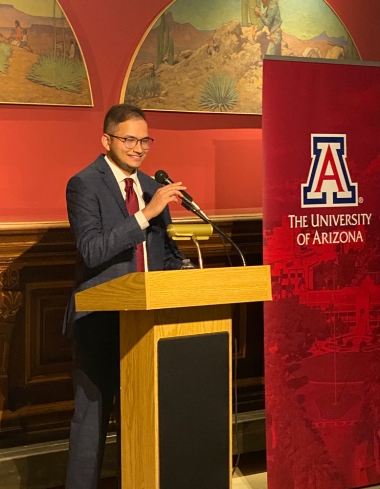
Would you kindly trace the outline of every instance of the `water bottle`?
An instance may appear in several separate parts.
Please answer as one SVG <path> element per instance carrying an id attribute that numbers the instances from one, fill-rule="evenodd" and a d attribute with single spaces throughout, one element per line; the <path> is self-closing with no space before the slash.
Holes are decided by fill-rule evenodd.
<path id="1" fill-rule="evenodd" d="M 193 269 L 195 268 L 193 264 L 191 263 L 190 259 L 183 259 L 182 261 L 182 265 L 181 269 Z"/>

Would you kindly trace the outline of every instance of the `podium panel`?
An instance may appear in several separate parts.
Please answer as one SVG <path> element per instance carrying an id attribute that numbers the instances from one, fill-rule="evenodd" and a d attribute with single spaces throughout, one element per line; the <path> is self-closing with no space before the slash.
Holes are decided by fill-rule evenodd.
<path id="1" fill-rule="evenodd" d="M 160 489 L 171 489 L 175 488 L 188 489 L 208 489 L 215 487 L 219 489 L 230 489 L 229 456 L 229 336 L 227 332 L 161 339 L 158 343 L 158 399 L 159 421 L 159 469 Z"/>
<path id="2" fill-rule="evenodd" d="M 185 489 L 217 487 L 221 489 L 231 489 L 231 427 L 231 306 L 223 305 L 146 311 L 122 311 L 120 315 L 121 395 L 122 480 L 124 488 L 159 489 Z M 213 418 L 212 410 L 217 417 Z M 210 433 L 214 439 L 209 438 Z"/>

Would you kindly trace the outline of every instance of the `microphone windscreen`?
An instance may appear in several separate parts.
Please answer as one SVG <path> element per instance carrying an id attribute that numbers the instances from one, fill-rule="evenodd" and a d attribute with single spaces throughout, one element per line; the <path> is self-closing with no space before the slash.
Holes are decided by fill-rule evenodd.
<path id="1" fill-rule="evenodd" d="M 157 170 L 155 174 L 155 179 L 158 183 L 163 184 L 164 184 L 168 177 L 168 175 L 165 171 L 161 170 Z"/>

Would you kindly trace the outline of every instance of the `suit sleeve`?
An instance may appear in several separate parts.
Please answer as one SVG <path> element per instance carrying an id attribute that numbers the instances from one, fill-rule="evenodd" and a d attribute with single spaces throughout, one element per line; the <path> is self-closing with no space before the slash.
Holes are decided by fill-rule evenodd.
<path id="1" fill-rule="evenodd" d="M 68 183 L 66 191 L 67 207 L 70 224 L 75 236 L 77 247 L 82 257 L 85 264 L 88 268 L 94 268 L 103 265 L 120 253 L 129 249 L 144 241 L 145 236 L 134 216 L 130 216 L 126 218 L 117 225 L 109 229 L 105 230 L 103 225 L 100 205 L 96 194 L 86 186 L 85 182 L 80 177 L 74 176 Z"/>

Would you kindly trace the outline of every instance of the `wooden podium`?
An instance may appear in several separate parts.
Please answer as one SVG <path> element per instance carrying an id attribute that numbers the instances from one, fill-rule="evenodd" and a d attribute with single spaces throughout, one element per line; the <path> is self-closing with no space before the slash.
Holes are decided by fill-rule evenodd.
<path id="1" fill-rule="evenodd" d="M 120 311 L 121 428 L 122 489 L 230 489 L 232 468 L 231 359 L 231 303 L 271 300 L 270 266 L 257 266 L 133 273 L 75 294 L 77 311 Z"/>

